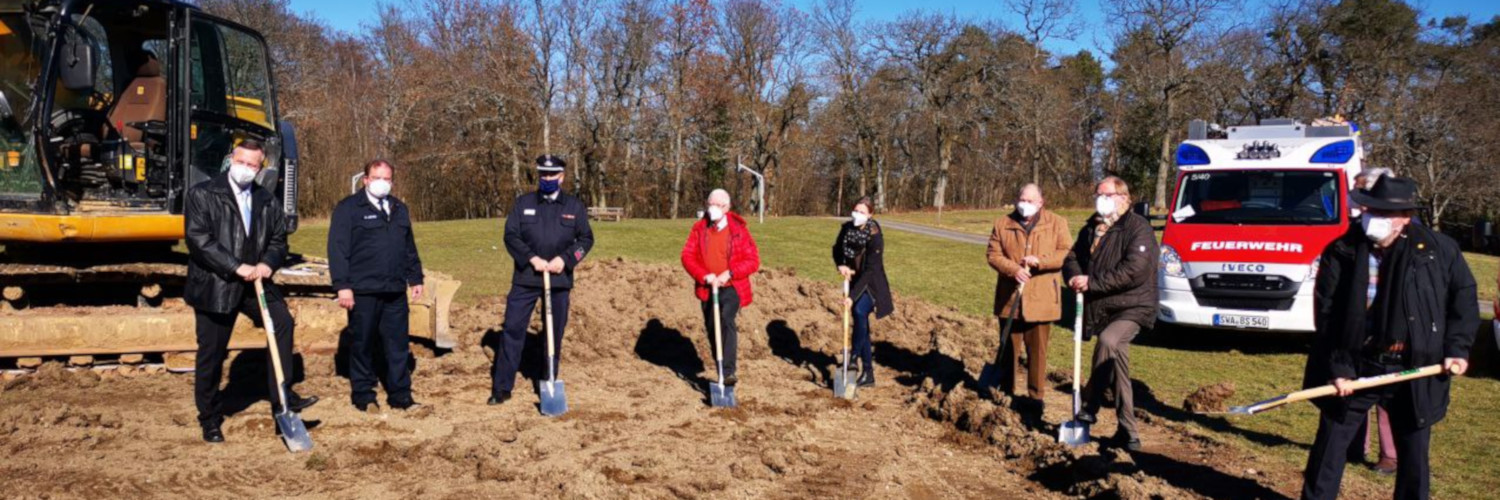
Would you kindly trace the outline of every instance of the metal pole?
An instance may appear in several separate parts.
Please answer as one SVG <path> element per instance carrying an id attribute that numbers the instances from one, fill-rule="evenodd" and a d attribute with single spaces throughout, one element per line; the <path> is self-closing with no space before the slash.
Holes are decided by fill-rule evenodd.
<path id="1" fill-rule="evenodd" d="M 364 177 L 364 172 L 354 174 L 351 178 L 351 194 L 357 193 L 360 188 L 359 183 Z"/>
<path id="2" fill-rule="evenodd" d="M 765 204 L 765 182 L 762 174 L 740 163 L 740 159 L 737 157 L 737 165 L 738 169 L 746 172 L 752 175 L 756 178 L 757 182 L 756 186 L 757 190 L 758 206 L 757 205 L 759 222 L 764 224 Z"/>

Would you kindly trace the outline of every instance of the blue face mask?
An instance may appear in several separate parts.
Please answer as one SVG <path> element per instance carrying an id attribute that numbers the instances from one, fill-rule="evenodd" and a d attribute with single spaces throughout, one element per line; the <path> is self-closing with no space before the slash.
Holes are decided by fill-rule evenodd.
<path id="1" fill-rule="evenodd" d="M 554 179 L 550 180 L 546 179 L 541 179 L 539 183 L 539 191 L 545 195 L 550 195 L 559 191 L 560 187 L 560 179 Z"/>

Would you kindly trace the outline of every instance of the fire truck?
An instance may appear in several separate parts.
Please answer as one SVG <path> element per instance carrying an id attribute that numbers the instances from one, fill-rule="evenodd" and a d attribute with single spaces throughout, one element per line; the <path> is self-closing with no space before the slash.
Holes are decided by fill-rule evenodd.
<path id="1" fill-rule="evenodd" d="M 1163 234 L 1159 271 L 1159 319 L 1167 324 L 1211 328 L 1301 332 L 1313 332 L 1313 291 L 1322 249 L 1345 232 L 1351 219 L 1348 195 L 1355 175 L 1361 170 L 1363 154 L 1357 127 L 1347 122 L 1310 125 L 1287 119 L 1271 119 L 1252 126 L 1217 127 L 1198 120 L 1190 123 L 1188 139 L 1176 149 L 1177 181 Z"/>

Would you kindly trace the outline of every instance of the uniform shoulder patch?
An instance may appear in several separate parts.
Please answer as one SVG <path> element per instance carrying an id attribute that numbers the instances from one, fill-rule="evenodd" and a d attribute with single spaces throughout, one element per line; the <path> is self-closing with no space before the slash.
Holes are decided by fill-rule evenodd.
<path id="1" fill-rule="evenodd" d="M 534 209 L 524 209 L 523 211 L 523 215 L 528 216 L 532 216 L 536 215 L 536 210 Z"/>

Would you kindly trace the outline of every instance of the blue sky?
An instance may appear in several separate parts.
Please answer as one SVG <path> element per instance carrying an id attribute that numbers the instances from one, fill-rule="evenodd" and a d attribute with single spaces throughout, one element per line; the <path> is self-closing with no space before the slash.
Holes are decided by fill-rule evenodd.
<path id="1" fill-rule="evenodd" d="M 864 20 L 891 20 L 916 7 L 926 10 L 948 12 L 964 18 L 997 20 L 1011 26 L 1017 26 L 1016 20 L 1009 18 L 1001 0 L 924 0 L 917 2 L 906 0 L 862 0 L 858 2 L 860 17 Z M 361 24 L 371 24 L 376 16 L 376 0 L 291 0 L 294 9 L 321 19 L 334 28 L 352 32 L 358 30 Z M 1098 51 L 1107 44 L 1107 33 L 1103 28 L 1105 17 L 1097 0 L 1080 0 L 1078 4 L 1078 12 L 1086 27 L 1077 40 L 1052 42 L 1048 48 L 1058 54 L 1070 54 L 1082 49 Z M 1486 21 L 1500 13 L 1500 1 L 1488 0 L 1413 0 L 1413 4 L 1423 12 L 1424 20 L 1463 14 L 1476 21 Z M 806 11 L 816 4 L 816 0 L 786 0 Z M 1258 5 L 1264 5 L 1264 0 L 1244 0 L 1249 10 Z M 395 0 L 396 5 L 406 5 L 406 0 Z"/>

